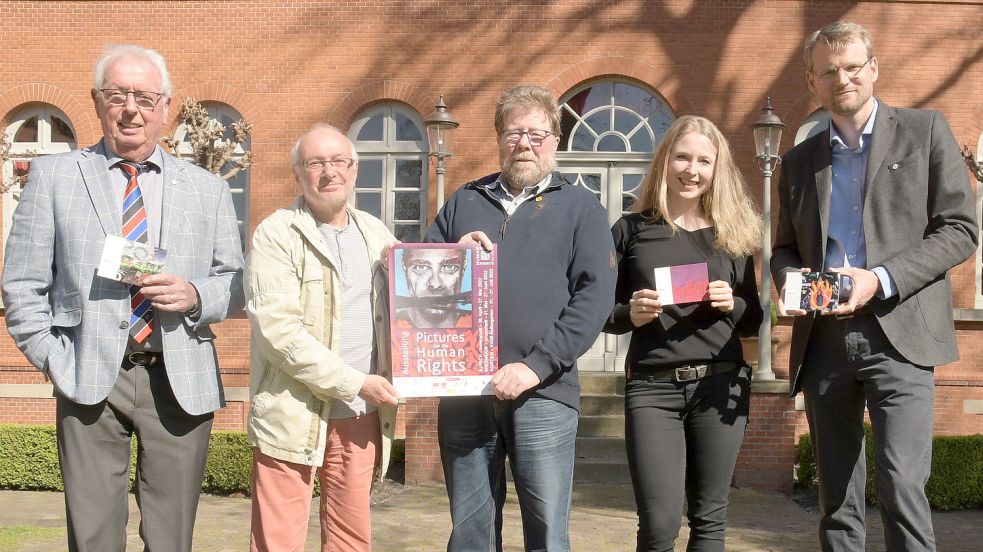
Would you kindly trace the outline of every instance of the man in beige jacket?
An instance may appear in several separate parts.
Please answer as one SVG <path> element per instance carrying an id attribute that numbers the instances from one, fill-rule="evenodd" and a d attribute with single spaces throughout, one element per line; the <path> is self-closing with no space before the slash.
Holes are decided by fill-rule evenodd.
<path id="1" fill-rule="evenodd" d="M 338 129 L 318 123 L 299 139 L 291 152 L 292 169 L 301 195 L 290 207 L 276 211 L 256 228 L 247 265 L 247 313 L 252 324 L 251 401 L 248 428 L 250 445 L 254 446 L 251 551 L 288 551 L 304 549 L 315 472 L 321 485 L 321 551 L 370 551 L 369 494 L 378 457 L 385 468 L 395 424 L 396 390 L 391 386 L 385 252 L 397 240 L 379 219 L 347 205 L 358 171 L 358 157 L 353 145 Z"/>

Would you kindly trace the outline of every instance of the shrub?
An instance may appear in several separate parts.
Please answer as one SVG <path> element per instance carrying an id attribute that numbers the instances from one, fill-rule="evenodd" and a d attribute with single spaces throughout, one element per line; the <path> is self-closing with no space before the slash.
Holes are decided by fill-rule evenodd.
<path id="1" fill-rule="evenodd" d="M 983 507 L 983 435 L 978 434 L 969 436 L 936 436 L 933 440 L 932 473 L 926 487 L 926 494 L 933 509 L 944 510 Z M 818 474 L 809 433 L 800 437 L 797 449 L 795 469 L 797 484 L 815 488 L 818 483 Z M 867 479 L 865 492 L 868 502 L 876 502 L 876 485 L 871 426 L 865 422 L 865 449 L 867 461 Z"/>
<path id="2" fill-rule="evenodd" d="M 55 428 L 50 426 L 14 425 L 0 424 L 0 489 L 63 491 L 63 484 L 59 470 Z M 213 431 L 210 437 L 209 450 L 202 486 L 203 492 L 214 494 L 249 494 L 251 490 L 251 473 L 252 451 L 244 432 L 232 431 Z M 405 453 L 402 440 L 393 442 L 392 463 L 400 461 Z M 135 465 L 137 445 L 135 438 L 131 445 L 131 467 Z M 131 487 L 135 477 L 135 470 L 131 469 L 130 477 Z"/>

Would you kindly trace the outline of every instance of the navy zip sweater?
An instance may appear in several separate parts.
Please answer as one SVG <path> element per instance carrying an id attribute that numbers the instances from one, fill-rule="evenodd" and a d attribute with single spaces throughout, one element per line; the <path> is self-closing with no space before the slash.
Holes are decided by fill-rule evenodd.
<path id="1" fill-rule="evenodd" d="M 617 271 L 614 247 L 605 209 L 589 190 L 571 185 L 554 172 L 549 186 L 540 194 L 523 202 L 510 217 L 486 187 L 499 177 L 497 173 L 463 185 L 439 212 L 424 241 L 432 243 L 456 243 L 464 234 L 483 230 L 498 247 L 499 363 L 503 365 L 513 362 L 524 362 L 541 378 L 541 384 L 527 392 L 566 404 L 579 411 L 580 391 L 576 362 L 593 344 L 613 307 Z"/>

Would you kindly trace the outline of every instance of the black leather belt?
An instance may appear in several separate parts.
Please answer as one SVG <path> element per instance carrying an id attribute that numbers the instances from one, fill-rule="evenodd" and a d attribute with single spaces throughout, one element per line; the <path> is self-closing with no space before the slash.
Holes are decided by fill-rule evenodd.
<path id="1" fill-rule="evenodd" d="M 731 372 L 744 365 L 736 362 L 713 362 L 715 363 L 685 365 L 666 369 L 634 369 L 628 376 L 628 380 L 640 380 L 652 382 L 657 381 L 669 381 L 677 383 L 683 383 L 695 381 L 711 376 Z"/>
<path id="2" fill-rule="evenodd" d="M 164 364 L 164 357 L 162 352 L 138 351 L 126 353 L 124 359 L 132 365 L 146 366 L 147 367 Z"/>

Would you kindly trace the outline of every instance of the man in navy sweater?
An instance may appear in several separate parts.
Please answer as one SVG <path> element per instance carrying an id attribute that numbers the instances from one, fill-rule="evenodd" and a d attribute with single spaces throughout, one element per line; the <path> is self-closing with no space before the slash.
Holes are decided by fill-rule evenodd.
<path id="1" fill-rule="evenodd" d="M 463 185 L 438 214 L 425 239 L 429 242 L 477 242 L 490 249 L 492 242 L 498 246 L 499 274 L 500 368 L 492 380 L 496 396 L 442 398 L 438 413 L 439 441 L 453 524 L 448 551 L 501 550 L 502 509 L 506 490 L 504 464 L 508 455 L 522 515 L 526 550 L 569 551 L 568 529 L 580 392 L 576 361 L 593 344 L 613 306 L 616 269 L 613 243 L 604 208 L 589 190 L 568 184 L 556 171 L 555 152 L 559 143 L 560 112 L 556 100 L 544 87 L 524 85 L 505 92 L 497 101 L 495 122 L 502 172 Z"/>

